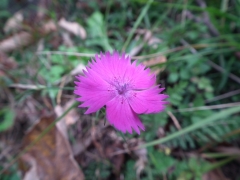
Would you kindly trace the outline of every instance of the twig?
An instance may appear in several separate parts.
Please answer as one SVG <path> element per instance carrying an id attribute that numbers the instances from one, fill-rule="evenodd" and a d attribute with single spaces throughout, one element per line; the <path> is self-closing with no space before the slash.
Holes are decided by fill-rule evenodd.
<path id="1" fill-rule="evenodd" d="M 203 16 L 203 23 L 205 23 L 208 28 L 210 33 L 214 36 L 219 36 L 219 32 L 218 31 L 215 27 L 211 22 L 207 11 L 204 11 Z M 205 1 L 203 0 L 197 0 L 197 2 L 200 6 L 201 7 L 204 9 L 207 7 Z"/>
<path id="2" fill-rule="evenodd" d="M 208 59 L 208 64 L 215 69 L 223 73 L 227 73 L 225 69 L 220 66 L 209 60 Z M 181 43 L 186 46 L 188 46 L 190 50 L 192 53 L 193 54 L 197 54 L 198 52 L 197 50 L 186 41 L 183 39 L 181 39 Z M 237 76 L 231 73 L 229 73 L 227 74 L 229 78 L 240 84 L 240 78 Z"/>
<path id="3" fill-rule="evenodd" d="M 37 52 L 38 55 L 51 55 L 55 54 L 62 55 L 67 55 L 71 56 L 69 55 L 80 57 L 93 57 L 96 55 L 94 54 L 89 54 L 83 53 L 71 52 L 55 51 L 40 51 L 42 52 Z M 181 47 L 177 47 L 169 50 L 165 52 L 159 52 L 151 54 L 139 56 L 133 56 L 130 58 L 135 59 L 147 59 L 157 57 L 161 55 L 167 54 L 177 51 L 182 50 L 190 47 L 186 46 L 179 46 Z M 195 45 L 191 45 L 194 46 L 196 48 L 202 48 L 210 45 L 206 44 L 193 44 Z"/>
<path id="4" fill-rule="evenodd" d="M 55 88 L 55 86 L 49 87 L 42 85 L 35 85 L 19 84 L 12 84 L 7 87 L 16 88 L 30 90 L 36 90 L 51 89 L 61 89 L 70 90 L 74 90 L 74 87 L 60 87 L 56 86 Z"/>
<path id="5" fill-rule="evenodd" d="M 208 64 L 217 70 L 223 73 L 226 73 L 225 69 L 218 65 L 209 60 L 208 59 Z M 236 82 L 240 84 L 240 78 L 237 76 L 231 73 L 228 73 L 229 78 L 230 78 Z"/>
<path id="6" fill-rule="evenodd" d="M 214 44 L 192 44 L 190 47 L 189 45 L 183 46 L 179 46 L 169 50 L 146 55 L 134 56 L 130 57 L 135 60 L 138 59 L 138 60 L 154 58 L 162 55 L 166 55 L 175 52 L 180 51 L 186 49 L 192 48 L 199 49 L 207 47 L 215 47 L 231 45 L 232 44 L 225 43 L 227 44 L 220 43 L 222 44 L 214 43 L 216 44 L 212 43 Z M 36 53 L 39 55 L 51 55 L 55 54 L 64 55 L 69 55 L 80 57 L 93 57 L 96 55 L 94 54 L 90 54 L 82 53 L 72 52 L 54 51 L 41 51 Z"/>
<path id="7" fill-rule="evenodd" d="M 174 124 L 178 130 L 181 130 L 181 127 L 177 119 L 173 114 L 171 111 L 167 111 L 167 113 L 171 118 Z"/>
<path id="8" fill-rule="evenodd" d="M 127 153 L 130 151 L 134 151 L 140 149 L 140 147 L 138 146 L 134 146 L 136 147 L 130 148 L 119 150 L 110 154 L 111 157 L 117 155 Z"/>
<path id="9" fill-rule="evenodd" d="M 213 98 L 205 101 L 207 103 L 208 103 L 219 100 L 230 97 L 235 95 L 240 94 L 240 89 L 233 91 L 220 95 Z"/>
<path id="10" fill-rule="evenodd" d="M 50 55 L 54 54 L 63 55 L 70 55 L 82 57 L 94 57 L 95 55 L 96 54 L 81 53 L 73 52 L 69 52 L 55 51 L 40 51 L 35 53 L 38 55 Z"/>
<path id="11" fill-rule="evenodd" d="M 65 75 L 62 79 L 61 83 L 60 84 L 60 88 L 57 95 L 57 104 L 59 105 L 61 103 L 62 89 L 64 86 L 66 81 L 66 77 Z"/>
<path id="12" fill-rule="evenodd" d="M 35 85 L 21 84 L 12 84 L 8 87 L 17 88 L 31 90 L 40 90 L 46 88 L 46 86 L 40 85 Z"/>
<path id="13" fill-rule="evenodd" d="M 9 147 L 5 147 L 2 151 L 0 155 L 0 160 L 4 157 L 6 157 L 9 153 L 11 150 L 11 148 Z"/>

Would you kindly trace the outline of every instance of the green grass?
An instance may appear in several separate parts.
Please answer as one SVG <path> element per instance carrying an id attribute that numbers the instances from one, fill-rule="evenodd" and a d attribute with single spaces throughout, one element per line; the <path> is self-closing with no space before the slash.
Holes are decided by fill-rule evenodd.
<path id="1" fill-rule="evenodd" d="M 1 92 L 0 101 L 5 102 L 0 105 L 0 130 L 3 137 L 13 129 L 14 119 L 19 121 L 16 109 L 32 98 L 36 101 L 35 105 L 38 113 L 49 107 L 43 102 L 47 99 L 52 108 L 56 107 L 59 91 L 62 90 L 62 94 L 72 97 L 74 86 L 72 79 L 61 86 L 62 77 L 71 77 L 72 70 L 79 64 L 86 65 L 94 53 L 117 50 L 132 53 L 137 47 L 142 46 L 140 50 L 133 58 L 143 62 L 162 56 L 166 56 L 167 62 L 155 64 L 151 68 L 165 69 L 158 76 L 158 81 L 165 89 L 165 93 L 169 95 L 169 103 L 165 112 L 140 116 L 147 129 L 139 135 L 117 134 L 122 140 L 121 144 L 126 144 L 135 139 L 141 139 L 143 143 L 134 147 L 146 150 L 144 166 L 140 174 L 135 165 L 139 158 L 134 155 L 125 154 L 124 162 L 117 174 L 114 168 L 114 164 L 110 158 L 100 158 L 98 162 L 91 160 L 87 166 L 82 167 L 86 179 L 107 179 L 120 177 L 121 175 L 130 180 L 137 179 L 137 171 L 140 179 L 159 179 L 180 180 L 201 179 L 203 174 L 215 168 L 226 168 L 226 164 L 236 160 L 237 156 L 217 152 L 220 144 L 227 144 L 233 148 L 239 148 L 237 144 L 240 130 L 240 105 L 240 93 L 235 93 L 240 87 L 239 35 L 240 27 L 239 15 L 240 5 L 238 1 L 214 0 L 205 1 L 207 8 L 202 8 L 194 0 L 178 0 L 173 2 L 152 0 L 110 1 L 105 0 L 100 4 L 96 1 L 87 2 L 81 6 L 76 6 L 76 2 L 72 0 L 67 2 L 57 3 L 67 20 L 80 23 L 87 32 L 87 36 L 84 40 L 71 34 L 70 38 L 74 46 L 69 48 L 61 42 L 54 44 L 53 40 L 61 39 L 63 30 L 51 33 L 43 37 L 43 52 L 36 52 L 39 46 L 38 39 L 30 46 L 17 49 L 6 54 L 14 58 L 18 65 L 17 69 L 8 70 L 6 75 L 0 77 Z M 0 176 L 8 180 L 18 180 L 16 161 L 43 136 L 51 129 L 60 118 L 57 118 L 27 149 L 18 150 L 11 154 L 11 158 L 0 160 Z M 81 133 L 83 134 L 92 130 L 91 126 L 96 125 L 103 120 L 104 112 L 100 111 L 98 115 L 87 118 L 97 119 Z M 3 27 L 6 21 L 12 15 L 5 11 L 0 12 L 0 23 Z M 148 30 L 155 44 L 148 43 L 139 30 Z M 47 13 L 52 20 L 57 21 L 58 12 L 51 8 Z M 4 1 L 0 6 L 3 10 L 10 8 L 8 2 Z M 3 33 L 2 29 L 0 38 L 5 39 L 12 33 Z M 72 135 L 71 142 L 78 142 L 76 136 Z M 67 114 L 75 106 L 66 110 L 63 115 Z M 187 155 L 190 153 L 196 153 L 194 158 Z M 202 18 L 204 13 L 208 16 L 207 20 Z M 9 169 L 10 175 L 2 172 Z M 216 98 L 225 94 L 229 94 L 223 98 Z M 181 129 L 177 128 L 175 120 L 179 124 Z M 27 14 L 29 6 L 23 10 Z M 19 84 L 24 85 L 24 88 L 18 88 Z M 169 112 L 173 114 L 174 118 L 169 116 Z M 70 132 L 74 134 L 74 126 Z M 4 149 L 0 145 L 0 152 Z M 77 111 L 82 115 L 82 110 Z M 206 154 L 208 158 L 201 155 Z M 200 167 L 202 163 L 205 167 Z M 28 128 L 32 127 L 29 123 Z"/>

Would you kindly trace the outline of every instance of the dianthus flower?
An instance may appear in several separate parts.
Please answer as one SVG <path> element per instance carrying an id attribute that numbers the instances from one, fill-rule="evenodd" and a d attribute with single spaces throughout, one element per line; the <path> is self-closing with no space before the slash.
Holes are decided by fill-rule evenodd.
<path id="1" fill-rule="evenodd" d="M 85 114 L 94 113 L 104 106 L 106 106 L 106 117 L 110 124 L 124 133 L 127 131 L 132 134 L 132 128 L 140 135 L 140 129 L 145 130 L 144 126 L 138 117 L 138 114 L 143 114 L 156 113 L 164 110 L 166 102 L 162 101 L 169 96 L 160 93 L 165 89 L 155 85 L 156 80 L 156 76 L 150 73 L 150 69 L 141 64 L 137 65 L 137 61 L 131 62 L 131 58 L 123 53 L 121 56 L 117 51 L 112 54 L 108 53 L 97 55 L 89 63 L 82 75 L 76 76 L 77 80 L 74 93 L 80 96 L 77 100 L 83 103 L 78 107 L 89 107 Z"/>

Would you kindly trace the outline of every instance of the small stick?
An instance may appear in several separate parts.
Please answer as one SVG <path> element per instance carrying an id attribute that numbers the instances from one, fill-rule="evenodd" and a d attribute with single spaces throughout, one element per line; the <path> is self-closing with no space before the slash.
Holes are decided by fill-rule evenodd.
<path id="1" fill-rule="evenodd" d="M 60 88 L 57 95 L 57 103 L 59 106 L 61 102 L 62 90 L 63 86 L 64 87 L 66 81 L 66 77 L 65 75 L 62 79 L 60 86 Z"/>
<path id="2" fill-rule="evenodd" d="M 167 113 L 171 118 L 174 124 L 178 130 L 181 130 L 181 127 L 178 120 L 177 119 L 173 114 L 171 111 L 167 111 Z"/>
<path id="3" fill-rule="evenodd" d="M 235 95 L 240 94 L 240 89 L 236 90 L 220 95 L 215 97 L 211 99 L 204 101 L 207 103 L 213 102 L 219 100 L 230 97 Z"/>

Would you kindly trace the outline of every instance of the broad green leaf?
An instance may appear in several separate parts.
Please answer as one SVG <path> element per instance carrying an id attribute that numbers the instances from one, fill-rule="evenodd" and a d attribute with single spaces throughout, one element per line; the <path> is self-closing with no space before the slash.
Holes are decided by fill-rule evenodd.
<path id="1" fill-rule="evenodd" d="M 109 43 L 107 34 L 106 25 L 105 26 L 103 15 L 99 12 L 95 12 L 89 17 L 87 21 L 88 27 L 88 32 L 90 36 L 92 39 L 88 41 L 87 41 L 89 45 L 97 45 L 102 46 L 107 52 L 107 50 L 112 51 L 113 49 Z"/>

